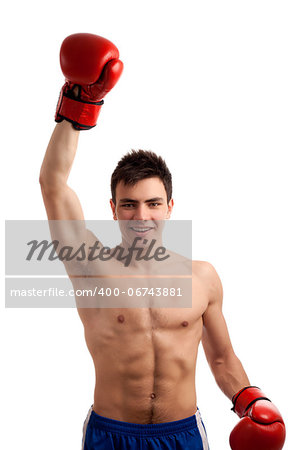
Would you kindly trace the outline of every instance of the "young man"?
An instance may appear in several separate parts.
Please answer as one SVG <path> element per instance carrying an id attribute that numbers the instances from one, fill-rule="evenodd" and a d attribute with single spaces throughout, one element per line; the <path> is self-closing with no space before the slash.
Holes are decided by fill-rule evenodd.
<path id="1" fill-rule="evenodd" d="M 196 361 L 199 343 L 202 342 L 206 357 L 219 388 L 234 404 L 233 409 L 242 419 L 231 433 L 230 446 L 237 450 L 277 450 L 283 447 L 285 436 L 285 427 L 279 412 L 258 388 L 252 386 L 232 346 L 222 311 L 222 286 L 214 267 L 207 262 L 191 261 L 191 308 L 77 308 L 84 326 L 87 345 L 94 362 L 96 374 L 94 401 L 84 424 L 82 449 L 86 450 L 117 449 L 209 449 L 206 431 L 196 404 L 195 375 Z M 41 169 L 40 181 L 44 202 L 49 220 L 66 221 L 68 233 L 62 233 L 63 239 L 77 246 L 82 242 L 93 244 L 97 238 L 85 226 L 83 212 L 77 196 L 67 184 L 68 178 L 76 152 L 80 130 L 95 126 L 104 97 L 117 81 L 123 69 L 116 47 L 108 41 L 95 35 L 78 34 L 67 37 L 61 46 L 61 66 L 67 81 L 62 89 L 56 112 L 57 124 L 49 143 Z M 128 232 L 137 237 L 146 237 L 161 222 L 170 218 L 173 208 L 171 175 L 164 161 L 153 153 L 140 150 L 126 155 L 118 164 L 111 178 L 112 198 L 110 202 L 114 220 L 124 223 L 131 223 Z M 122 262 L 113 257 L 107 266 L 98 262 L 92 267 L 92 273 L 97 266 L 98 273 L 117 274 Z M 65 266 L 75 286 L 79 286 L 77 278 L 72 279 L 74 265 Z M 81 282 L 84 287 L 92 283 L 87 275 Z M 170 262 L 165 262 L 166 269 Z"/>

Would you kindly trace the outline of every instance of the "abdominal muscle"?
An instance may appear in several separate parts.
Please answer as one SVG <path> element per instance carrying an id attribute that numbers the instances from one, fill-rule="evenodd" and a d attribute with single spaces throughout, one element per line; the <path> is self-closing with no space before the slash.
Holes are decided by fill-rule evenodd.
<path id="1" fill-rule="evenodd" d="M 79 313 L 84 324 L 86 343 L 94 361 L 96 376 L 93 410 L 99 415 L 120 421 L 143 424 L 158 423 L 180 420 L 196 413 L 195 373 L 197 353 L 202 331 L 202 318 L 199 310 L 168 308 L 155 309 L 145 308 L 114 308 L 94 310 L 78 309 Z"/>

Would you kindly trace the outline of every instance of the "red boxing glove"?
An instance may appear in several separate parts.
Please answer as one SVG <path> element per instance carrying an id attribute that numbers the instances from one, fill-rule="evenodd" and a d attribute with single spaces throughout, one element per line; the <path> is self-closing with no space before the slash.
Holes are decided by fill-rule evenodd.
<path id="1" fill-rule="evenodd" d="M 122 73 L 123 67 L 123 63 L 119 59 L 119 52 L 115 45 L 108 40 L 97 35 L 86 33 L 77 33 L 69 36 L 65 38 L 61 46 L 60 55 L 60 65 L 66 81 L 61 91 L 56 110 L 55 121 L 60 122 L 64 119 L 72 123 L 74 128 L 78 130 L 86 130 L 95 126 L 103 101 L 104 96 L 114 87 Z"/>
<path id="2" fill-rule="evenodd" d="M 263 393 L 259 388 L 253 386 L 249 386 L 242 389 L 232 397 L 233 406 L 232 410 L 241 418 L 240 422 L 236 425 L 230 435 L 230 445 L 233 450 L 281 450 L 284 444 L 286 432 L 283 420 L 279 411 Z"/>

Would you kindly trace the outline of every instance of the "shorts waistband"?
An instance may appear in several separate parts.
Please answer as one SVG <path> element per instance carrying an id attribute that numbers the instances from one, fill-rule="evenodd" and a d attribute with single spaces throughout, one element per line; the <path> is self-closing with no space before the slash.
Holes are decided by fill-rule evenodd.
<path id="1" fill-rule="evenodd" d="M 89 425 L 101 428 L 102 430 L 107 431 L 117 432 L 135 435 L 155 435 L 159 436 L 194 429 L 197 427 L 197 415 L 199 412 L 198 406 L 195 414 L 187 418 L 176 421 L 154 424 L 142 424 L 130 423 L 116 420 L 101 416 L 96 413 L 92 410 L 90 416 Z"/>

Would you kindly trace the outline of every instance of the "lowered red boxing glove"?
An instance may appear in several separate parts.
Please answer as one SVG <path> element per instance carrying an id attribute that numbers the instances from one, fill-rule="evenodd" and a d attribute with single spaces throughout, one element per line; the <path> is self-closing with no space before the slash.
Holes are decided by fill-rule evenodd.
<path id="1" fill-rule="evenodd" d="M 233 450 L 281 450 L 284 444 L 286 432 L 284 423 L 280 413 L 276 407 L 263 393 L 259 388 L 253 386 L 249 386 L 242 389 L 232 397 L 233 406 L 232 410 L 241 418 L 240 422 L 236 425 L 230 435 L 230 445 Z"/>
<path id="2" fill-rule="evenodd" d="M 113 43 L 106 39 L 97 35 L 86 33 L 76 33 L 65 38 L 61 46 L 60 55 L 60 65 L 66 81 L 61 91 L 56 110 L 55 121 L 60 122 L 64 119 L 72 123 L 73 127 L 78 130 L 86 130 L 95 126 L 97 121 L 104 97 L 114 86 L 121 75 L 123 68 L 123 63 L 119 59 L 119 52 Z"/>

